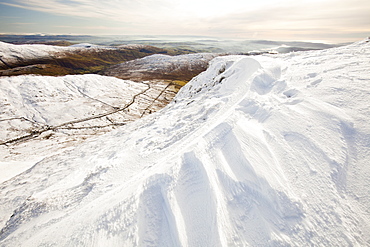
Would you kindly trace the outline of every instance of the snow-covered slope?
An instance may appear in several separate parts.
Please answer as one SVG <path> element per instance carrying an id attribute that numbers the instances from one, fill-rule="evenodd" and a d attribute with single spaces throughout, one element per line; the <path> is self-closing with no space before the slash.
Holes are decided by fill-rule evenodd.
<path id="1" fill-rule="evenodd" d="M 161 109 L 175 96 L 175 92 L 166 84 L 158 81 L 144 82 L 134 82 L 110 77 L 95 75 L 72 75 L 60 77 L 38 76 L 31 76 L 4 77 L 0 78 L 0 169 L 16 162 L 28 162 L 30 166 L 37 160 L 61 150 L 98 134 L 102 134 L 139 118 L 143 115 Z M 4 176 L 7 172 L 1 172 L 0 181 L 9 178 L 8 174 Z"/>
<path id="2" fill-rule="evenodd" d="M 10 76 L 32 74 L 55 76 L 74 74 L 82 74 L 96 73 L 112 65 L 158 53 L 166 53 L 173 54 L 174 52 L 151 46 L 145 45 L 127 45 L 115 47 L 94 45 L 86 43 L 65 47 L 46 45 L 16 45 L 0 42 L 0 76 Z"/>
<path id="3" fill-rule="evenodd" d="M 1 62 L 9 63 L 13 63 L 19 60 L 23 60 L 40 59 L 51 56 L 59 52 L 63 52 L 75 50 L 78 48 L 65 47 L 45 45 L 38 45 L 34 44 L 30 45 L 17 45 L 9 44 L 4 42 L 0 42 L 0 57 L 2 60 Z"/>
<path id="4" fill-rule="evenodd" d="M 65 52 L 73 52 L 82 51 L 86 50 L 86 48 L 98 50 L 98 49 L 111 50 L 116 49 L 112 47 L 99 46 L 91 44 L 86 43 L 69 46 L 65 47 L 63 46 L 59 46 L 36 44 L 28 44 L 16 45 L 3 42 L 0 41 L 0 60 L 1 58 L 0 64 L 3 65 L 2 62 L 9 63 L 14 63 L 18 61 L 23 61 L 39 59 L 48 58 L 58 56 L 63 56 Z"/>
<path id="5" fill-rule="evenodd" d="M 95 113 L 97 115 L 102 112 L 111 110 L 115 107 L 121 107 L 128 103 L 134 95 L 139 93 L 148 87 L 147 85 L 119 79 L 111 77 L 107 77 L 96 75 L 72 75 L 60 77 L 38 76 L 30 76 L 26 76 L 6 77 L 0 78 L 0 96 L 4 101 L 2 108 L 2 118 L 19 118 L 23 117 L 39 124 L 50 125 L 57 125 L 74 120 L 88 117 Z"/>
<path id="6" fill-rule="evenodd" d="M 296 53 L 272 57 L 247 57 L 239 56 L 219 57 L 213 60 L 209 69 L 195 78 L 181 90 L 174 101 L 164 109 L 69 151 L 41 161 L 27 171 L 0 185 L 0 244 L 4 246 L 274 246 L 367 246 L 370 242 L 370 190 L 369 174 L 370 134 L 370 101 L 369 82 L 370 42 L 364 41 L 349 46 L 321 51 Z"/>
<path id="7" fill-rule="evenodd" d="M 200 73 L 207 69 L 209 61 L 219 55 L 211 53 L 198 53 L 196 54 L 189 54 L 174 56 L 160 54 L 156 54 L 112 66 L 102 72 L 103 75 L 113 76 L 124 79 L 137 80 L 160 79 L 183 80 L 189 80 Z"/>

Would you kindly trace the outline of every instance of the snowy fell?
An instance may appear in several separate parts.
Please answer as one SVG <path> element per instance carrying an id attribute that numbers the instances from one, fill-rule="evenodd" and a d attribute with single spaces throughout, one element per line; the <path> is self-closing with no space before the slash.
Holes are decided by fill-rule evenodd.
<path id="1" fill-rule="evenodd" d="M 0 246 L 7 246 L 365 246 L 370 244 L 370 183 L 369 179 L 370 129 L 370 97 L 369 86 L 370 42 L 366 40 L 349 46 L 319 51 L 303 52 L 272 56 L 226 56 L 213 59 L 208 70 L 196 77 L 183 88 L 166 108 L 60 154 L 42 160 L 26 171 L 0 184 Z"/>
<path id="2" fill-rule="evenodd" d="M 83 74 L 96 73 L 112 65 L 121 63 L 125 61 L 133 60 L 157 53 L 167 53 L 175 55 L 177 53 L 147 45 L 126 45 L 115 47 L 94 45 L 86 43 L 68 46 L 66 47 L 47 45 L 16 45 L 0 42 L 0 76 L 13 76 L 18 75 L 33 74 L 53 76 L 58 76 L 74 74 Z"/>
<path id="3" fill-rule="evenodd" d="M 19 61 L 23 61 L 39 59 L 54 57 L 63 56 L 67 52 L 75 52 L 89 50 L 113 50 L 116 48 L 105 46 L 101 46 L 85 43 L 73 45 L 65 47 L 61 46 L 46 45 L 40 44 L 28 44 L 16 45 L 3 42 L 0 41 L 0 60 L 2 66 L 5 61 L 5 66 L 8 62 L 10 64 L 15 63 Z M 123 46 L 123 48 L 138 48 L 133 45 L 126 45 L 128 46 Z M 142 46 L 143 48 L 146 46 Z"/>
<path id="4" fill-rule="evenodd" d="M 176 80 L 189 81 L 195 76 L 207 69 L 209 61 L 219 55 L 212 53 L 197 53 L 195 54 L 189 54 L 174 56 L 159 54 L 150 55 L 143 58 L 129 61 L 109 67 L 100 73 L 103 75 L 112 76 L 123 79 L 136 80 L 151 80 L 156 79 L 167 80 L 165 79 Z"/>
<path id="5" fill-rule="evenodd" d="M 176 95 L 173 86 L 159 81 L 146 81 L 136 82 L 98 75 L 88 74 L 84 75 L 70 75 L 58 77 L 26 75 L 22 76 L 0 77 L 0 158 L 0 170 L 7 170 L 0 175 L 0 182 L 8 180 L 11 168 L 19 168 L 11 170 L 17 173 L 22 171 L 19 167 L 19 162 L 24 162 L 24 167 L 35 165 L 34 161 L 50 156 L 55 152 L 59 152 L 66 148 L 71 148 L 77 143 L 106 132 L 135 120 L 150 112 L 154 112 L 162 108 Z"/>

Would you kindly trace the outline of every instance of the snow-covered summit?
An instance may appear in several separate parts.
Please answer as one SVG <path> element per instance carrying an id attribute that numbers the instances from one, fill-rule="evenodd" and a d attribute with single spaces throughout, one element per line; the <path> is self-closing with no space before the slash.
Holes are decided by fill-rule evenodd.
<path id="1" fill-rule="evenodd" d="M 239 56 L 219 57 L 213 60 L 209 69 L 196 77 L 181 90 L 173 102 L 162 110 L 67 152 L 43 160 L 27 171 L 0 185 L 0 243 L 5 246 L 12 245 L 34 246 L 47 245 L 74 246 L 207 246 L 365 246 L 370 242 L 369 165 L 370 108 L 369 75 L 370 43 L 365 41 L 349 46 L 321 51 L 303 52 L 268 57 L 264 56 L 249 57 Z"/>

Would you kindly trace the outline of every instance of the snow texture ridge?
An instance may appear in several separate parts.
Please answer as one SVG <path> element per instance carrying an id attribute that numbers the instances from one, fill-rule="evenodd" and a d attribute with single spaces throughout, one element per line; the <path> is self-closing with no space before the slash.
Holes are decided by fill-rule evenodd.
<path id="1" fill-rule="evenodd" d="M 0 246 L 7 246 L 279 246 L 365 246 L 370 244 L 370 169 L 368 165 L 370 150 L 370 101 L 369 82 L 370 42 L 366 40 L 349 46 L 320 51 L 302 52 L 271 56 L 226 56 L 213 59 L 209 68 L 182 88 L 171 104 L 160 111 L 68 151 L 42 160 L 25 172 L 0 184 Z"/>

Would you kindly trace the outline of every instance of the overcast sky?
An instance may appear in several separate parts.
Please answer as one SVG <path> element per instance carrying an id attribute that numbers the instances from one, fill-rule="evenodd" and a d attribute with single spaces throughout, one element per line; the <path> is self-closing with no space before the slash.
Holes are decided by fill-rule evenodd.
<path id="1" fill-rule="evenodd" d="M 59 34 L 86 34 L 97 35 L 106 34 L 129 35 L 195 35 L 239 39 L 297 40 L 312 41 L 323 41 L 335 43 L 356 41 L 370 36 L 370 0 L 293 0 L 194 0 L 0 0 L 0 33 L 36 33 Z"/>

